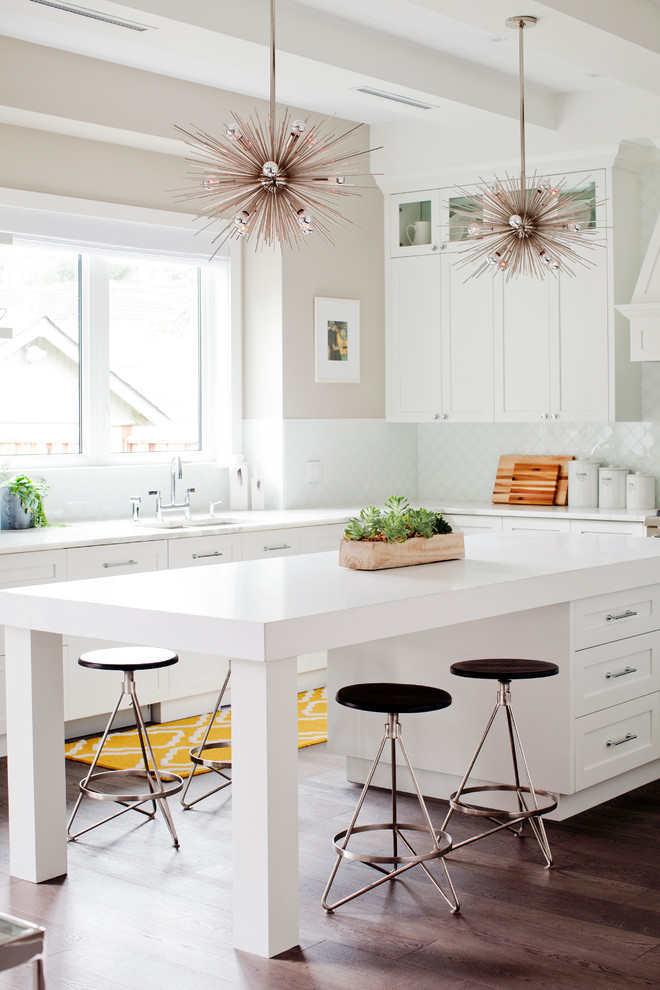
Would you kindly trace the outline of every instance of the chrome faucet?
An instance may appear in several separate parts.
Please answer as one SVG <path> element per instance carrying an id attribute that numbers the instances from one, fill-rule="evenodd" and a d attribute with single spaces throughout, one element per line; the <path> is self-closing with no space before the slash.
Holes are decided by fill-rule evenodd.
<path id="1" fill-rule="evenodd" d="M 162 512 L 171 510 L 184 509 L 184 519 L 190 519 L 190 495 L 195 492 L 195 488 L 187 488 L 185 491 L 185 500 L 181 503 L 176 502 L 176 479 L 182 480 L 183 474 L 181 458 L 177 455 L 172 458 L 170 469 L 171 489 L 170 496 L 171 500 L 169 504 L 162 504 L 160 490 L 150 490 L 148 494 L 156 496 L 156 516 L 157 520 L 162 521 Z"/>

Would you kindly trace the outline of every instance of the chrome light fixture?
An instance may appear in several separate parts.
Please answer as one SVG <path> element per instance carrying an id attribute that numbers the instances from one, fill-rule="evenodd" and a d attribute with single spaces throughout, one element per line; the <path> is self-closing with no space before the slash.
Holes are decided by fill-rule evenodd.
<path id="1" fill-rule="evenodd" d="M 256 244 L 298 246 L 310 234 L 317 232 L 324 241 L 333 244 L 328 227 L 334 223 L 353 230 L 357 225 L 342 216 L 335 205 L 337 197 L 357 194 L 355 184 L 347 182 L 344 173 L 346 164 L 377 149 L 337 153 L 337 149 L 364 124 L 359 124 L 337 135 L 330 119 L 310 126 L 306 120 L 292 119 L 288 110 L 277 124 L 275 103 L 275 0 L 270 0 L 270 111 L 268 119 L 262 122 L 256 114 L 247 121 L 232 112 L 233 122 L 226 127 L 224 135 L 217 138 L 199 129 L 189 131 L 175 125 L 196 155 L 186 160 L 193 168 L 194 187 L 180 195 L 179 200 L 204 200 L 198 219 L 208 218 L 207 228 L 217 223 L 219 230 L 213 241 L 217 252 L 229 238 L 254 240 Z"/>
<path id="2" fill-rule="evenodd" d="M 513 276 L 528 275 L 543 278 L 549 270 L 554 275 L 560 270 L 574 276 L 573 264 L 589 265 L 593 263 L 581 257 L 573 248 L 579 244 L 584 245 L 584 236 L 595 233 L 591 224 L 591 212 L 596 204 L 586 201 L 584 188 L 565 189 L 566 179 L 556 183 L 533 176 L 529 181 L 526 174 L 524 96 L 524 29 L 536 25 L 537 17 L 523 15 L 506 19 L 507 27 L 518 29 L 520 94 L 520 179 L 512 177 L 487 183 L 482 179 L 476 195 L 461 189 L 465 198 L 462 204 L 455 204 L 454 215 L 467 225 L 468 236 L 477 242 L 463 253 L 465 257 L 458 266 L 475 264 L 475 269 L 469 277 L 475 277 L 490 269 L 505 272 L 507 281 Z"/>

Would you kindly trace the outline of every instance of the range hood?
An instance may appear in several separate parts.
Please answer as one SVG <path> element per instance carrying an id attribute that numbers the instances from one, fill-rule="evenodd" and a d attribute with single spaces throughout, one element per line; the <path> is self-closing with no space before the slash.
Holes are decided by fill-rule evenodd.
<path id="1" fill-rule="evenodd" d="M 660 361 L 660 215 L 659 215 L 644 259 L 640 271 L 636 286 L 630 303 L 616 306 L 617 310 L 630 321 L 630 333 L 631 361 Z"/>

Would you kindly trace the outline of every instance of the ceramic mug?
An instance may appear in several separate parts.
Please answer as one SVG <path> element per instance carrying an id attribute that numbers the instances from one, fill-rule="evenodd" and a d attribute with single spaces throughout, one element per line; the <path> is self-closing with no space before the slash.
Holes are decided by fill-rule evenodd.
<path id="1" fill-rule="evenodd" d="M 431 243 L 431 222 L 426 220 L 421 220 L 410 224 L 406 228 L 406 234 L 410 245 L 422 245 Z"/>

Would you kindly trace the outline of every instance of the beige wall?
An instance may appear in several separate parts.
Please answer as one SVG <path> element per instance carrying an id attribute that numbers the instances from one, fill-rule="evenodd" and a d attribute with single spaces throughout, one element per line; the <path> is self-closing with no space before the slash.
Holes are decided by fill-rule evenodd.
<path id="1" fill-rule="evenodd" d="M 195 125 L 217 133 L 230 118 L 230 111 L 245 114 L 268 111 L 264 101 L 3 37 L 0 41 L 0 83 L 8 109 L 0 119 L 0 186 L 188 213 L 192 208 L 175 197 L 187 184 L 184 146 L 178 142 L 174 124 Z M 311 238 L 304 246 L 278 257 L 246 248 L 243 291 L 245 313 L 244 415 L 249 418 L 371 418 L 384 416 L 383 197 L 369 176 L 354 181 L 372 187 L 361 197 L 341 199 L 340 208 L 359 228 L 354 235 L 338 229 L 333 248 Z M 356 385 L 315 385 L 314 376 L 313 300 L 317 295 L 361 300 L 361 383 Z M 366 149 L 369 140 L 367 127 L 361 128 L 355 140 Z M 337 133 L 351 125 L 337 120 Z"/>

